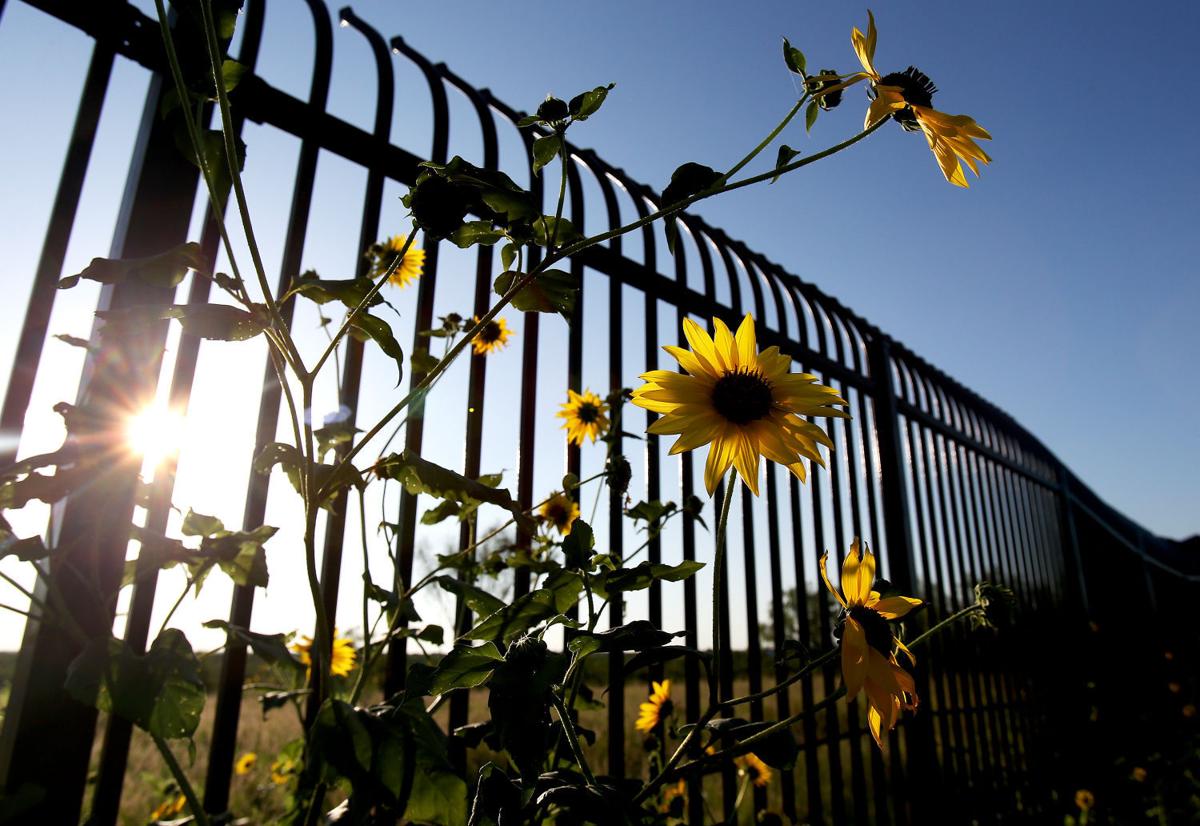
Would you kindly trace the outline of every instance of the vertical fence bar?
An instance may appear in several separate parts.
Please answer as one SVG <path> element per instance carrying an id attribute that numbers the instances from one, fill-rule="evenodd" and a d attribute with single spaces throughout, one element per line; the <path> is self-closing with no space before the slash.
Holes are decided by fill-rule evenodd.
<path id="1" fill-rule="evenodd" d="M 63 624 L 28 620 L 0 741 L 0 786 L 13 791 L 26 784 L 48 792 L 25 816 L 41 822 L 66 823 L 78 821 L 97 715 L 95 707 L 75 701 L 64 689 L 68 666 L 87 645 L 106 645 L 111 632 L 137 491 L 140 459 L 125 447 L 125 423 L 153 398 L 168 324 L 164 320 L 133 334 L 105 334 L 105 352 L 88 354 L 76 405 L 90 412 L 84 429 L 71 434 L 80 465 L 97 468 L 97 479 L 55 505 L 49 539 L 57 551 L 50 561 L 48 579 L 39 580 L 38 596 L 54 591 L 59 605 L 68 606 L 85 639 L 74 638 Z M 199 173 L 176 148 L 169 126 L 159 116 L 159 105 L 169 86 L 160 75 L 151 79 L 112 248 L 112 257 L 148 256 L 186 240 Z M 134 281 L 102 287 L 98 309 L 116 311 L 147 303 L 170 303 L 173 291 Z M 200 36 L 181 23 L 177 30 L 180 37 Z M 97 320 L 91 338 L 96 340 L 105 322 Z"/>

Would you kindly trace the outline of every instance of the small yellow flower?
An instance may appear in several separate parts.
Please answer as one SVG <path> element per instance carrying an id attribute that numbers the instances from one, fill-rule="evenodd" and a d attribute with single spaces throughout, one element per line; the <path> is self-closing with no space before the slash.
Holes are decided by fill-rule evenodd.
<path id="1" fill-rule="evenodd" d="M 289 757 L 280 757 L 272 763 L 270 776 L 273 783 L 277 785 L 285 785 L 289 780 L 297 771 L 299 767 L 298 761 Z"/>
<path id="2" fill-rule="evenodd" d="M 662 801 L 660 808 L 660 812 L 665 813 L 670 812 L 672 801 L 678 798 L 686 799 L 687 786 L 686 781 L 681 779 L 675 784 L 664 787 Z"/>
<path id="3" fill-rule="evenodd" d="M 652 689 L 648 702 L 641 703 L 639 707 L 639 716 L 635 724 L 636 730 L 648 733 L 653 731 L 664 720 L 672 714 L 674 709 L 670 694 L 670 680 L 665 679 L 661 682 L 652 682 Z"/>
<path id="4" fill-rule="evenodd" d="M 546 522 L 562 536 L 568 535 L 574 522 L 580 515 L 579 505 L 562 491 L 555 491 L 545 502 L 541 507 L 539 512 L 542 520 Z"/>
<path id="5" fill-rule="evenodd" d="M 899 619 L 921 603 L 919 599 L 901 596 L 882 597 L 873 587 L 876 567 L 875 557 L 869 550 L 860 548 L 860 540 L 856 537 L 842 567 L 840 582 L 841 593 L 831 585 L 826 568 L 828 551 L 820 557 L 819 568 L 825 585 L 843 607 L 845 620 L 841 639 L 842 669 L 848 700 L 852 700 L 864 689 L 869 703 L 868 724 L 877 745 L 882 748 L 882 732 L 892 730 L 898 721 L 901 709 L 915 710 L 918 702 L 912 677 L 897 662 L 895 652 L 902 649 L 912 661 L 912 654 L 892 633 L 887 621 Z"/>
<path id="6" fill-rule="evenodd" d="M 187 800 L 184 795 L 180 795 L 175 798 L 165 801 L 152 811 L 149 818 L 153 823 L 180 814 L 187 805 Z"/>
<path id="7" fill-rule="evenodd" d="M 355 664 L 356 656 L 352 641 L 349 638 L 339 637 L 335 628 L 330 667 L 330 673 L 335 676 L 346 676 L 351 672 Z M 302 664 L 311 669 L 311 652 L 313 641 L 311 637 L 302 636 L 300 640 L 293 642 L 290 647 L 298 656 Z"/>
<path id="8" fill-rule="evenodd" d="M 881 75 L 874 66 L 877 32 L 873 15 L 869 12 L 868 32 L 864 35 L 857 27 L 852 30 L 852 45 L 865 71 L 849 75 L 843 83 L 821 88 L 821 95 L 836 92 L 862 80 L 870 81 L 872 98 L 863 127 L 867 128 L 890 116 L 908 131 L 922 131 L 937 162 L 947 181 L 963 188 L 970 186 L 961 167 L 964 162 L 978 177 L 978 163 L 988 164 L 992 159 L 975 143 L 975 139 L 991 139 L 991 135 L 968 116 L 942 113 L 932 108 L 932 98 L 937 89 L 927 75 L 911 66 L 903 71 Z"/>
<path id="9" fill-rule="evenodd" d="M 485 325 L 472 342 L 473 349 L 476 354 L 485 355 L 496 352 L 505 347 L 512 333 L 503 317 L 496 317 Z M 480 322 L 477 315 L 474 319 L 475 323 Z"/>
<path id="10" fill-rule="evenodd" d="M 1178 694 L 1181 692 L 1182 688 L 1181 684 L 1175 681 L 1170 681 L 1167 685 L 1169 691 L 1174 694 Z"/>
<path id="11" fill-rule="evenodd" d="M 754 786 L 762 788 L 768 785 L 772 777 L 772 770 L 759 758 L 752 751 L 742 756 L 735 758 L 734 762 L 739 768 L 740 773 L 746 774 Z"/>
<path id="12" fill-rule="evenodd" d="M 389 282 L 397 287 L 404 288 L 422 275 L 426 255 L 425 251 L 414 246 L 410 246 L 401 262 L 389 278 Z M 377 262 L 377 271 L 380 276 L 390 267 L 393 260 L 403 249 L 407 239 L 403 236 L 393 236 L 388 238 L 380 245 L 381 249 Z"/>
<path id="13" fill-rule="evenodd" d="M 791 359 L 774 346 L 758 352 L 754 319 L 747 313 L 735 336 L 720 319 L 713 319 L 715 339 L 691 319 L 683 320 L 683 332 L 692 350 L 671 346 L 664 347 L 687 371 L 686 375 L 668 370 L 654 370 L 640 376 L 647 384 L 633 391 L 633 404 L 663 415 L 646 429 L 651 434 L 680 434 L 670 451 L 672 455 L 710 444 L 703 481 L 710 496 L 731 464 L 753 493 L 758 496 L 759 456 L 784 465 L 803 482 L 806 476 L 804 458 L 824 465 L 817 443 L 833 448 L 832 442 L 821 428 L 805 420 L 803 416 L 849 417 L 835 406 L 847 404 L 832 388 L 819 384 L 813 375 L 790 373 Z"/>
<path id="14" fill-rule="evenodd" d="M 1090 810 L 1095 805 L 1095 799 L 1093 793 L 1086 789 L 1080 789 L 1075 794 L 1075 803 L 1078 808 L 1085 812 Z"/>
<path id="15" fill-rule="evenodd" d="M 607 417 L 608 405 L 596 394 L 587 389 L 581 394 L 568 389 L 568 401 L 561 405 L 561 410 L 555 416 L 565 419 L 562 428 L 567 430 L 568 444 L 581 445 L 586 437 L 593 442 L 607 433 L 610 423 Z"/>
<path id="16" fill-rule="evenodd" d="M 1145 768 L 1139 766 L 1133 768 L 1131 774 L 1132 778 L 1139 783 L 1143 782 L 1147 779 L 1148 773 Z"/>
<path id="17" fill-rule="evenodd" d="M 257 761 L 257 755 L 252 752 L 247 752 L 239 758 L 235 765 L 235 773 L 238 775 L 246 775 L 253 769 Z"/>

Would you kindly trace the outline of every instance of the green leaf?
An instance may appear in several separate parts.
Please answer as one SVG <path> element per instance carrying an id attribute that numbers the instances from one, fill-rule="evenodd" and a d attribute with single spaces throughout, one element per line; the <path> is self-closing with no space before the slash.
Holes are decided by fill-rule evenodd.
<path id="1" fill-rule="evenodd" d="M 581 635 L 571 640 L 567 647 L 581 657 L 596 652 L 611 652 L 640 651 L 665 646 L 677 637 L 683 636 L 686 632 L 669 633 L 661 630 L 648 620 L 637 620 L 600 633 L 581 632 Z"/>
<path id="2" fill-rule="evenodd" d="M 263 546 L 279 529 L 269 526 L 261 526 L 249 532 L 233 532 L 223 531 L 204 538 L 200 546 L 201 559 L 197 566 L 213 562 L 237 584 L 242 586 L 267 587 L 269 578 Z"/>
<path id="3" fill-rule="evenodd" d="M 12 554 L 22 561 L 34 561 L 48 556 L 50 552 L 45 548 L 42 538 L 39 536 L 20 538 L 14 534 L 8 521 L 0 514 L 0 560 Z"/>
<path id="4" fill-rule="evenodd" d="M 616 86 L 611 83 L 604 86 L 600 86 L 576 96 L 567 104 L 574 121 L 583 121 L 598 111 L 605 100 L 608 92 Z"/>
<path id="5" fill-rule="evenodd" d="M 210 266 L 201 253 L 200 244 L 189 242 L 174 247 L 156 255 L 139 258 L 116 259 L 94 258 L 82 272 L 62 278 L 57 285 L 59 289 L 73 288 L 82 278 L 105 284 L 118 284 L 133 278 L 154 287 L 173 288 L 182 282 L 189 269 L 207 272 Z"/>
<path id="6" fill-rule="evenodd" d="M 574 276 L 567 272 L 559 270 L 546 270 L 536 276 L 515 295 L 512 301 L 513 308 L 528 312 L 557 312 L 569 320 L 573 314 L 579 285 Z M 499 295 L 504 295 L 523 274 L 509 271 L 498 276 L 494 283 L 495 292 Z"/>
<path id="7" fill-rule="evenodd" d="M 226 92 L 230 92 L 235 89 L 249 70 L 249 67 L 235 60 L 226 58 L 222 64 L 222 79 L 224 88 Z"/>
<path id="8" fill-rule="evenodd" d="M 494 613 L 504 608 L 506 604 L 503 600 L 476 586 L 462 581 L 450 576 L 445 575 L 437 577 L 435 581 L 445 590 L 460 598 L 472 612 L 480 616 L 486 616 Z"/>
<path id="9" fill-rule="evenodd" d="M 552 727 L 549 711 L 550 697 L 554 685 L 561 682 L 566 668 L 567 657 L 549 651 L 545 643 L 536 637 L 528 636 L 513 643 L 506 652 L 505 661 L 496 668 L 491 679 L 488 705 L 497 738 L 520 770 L 523 780 L 530 785 L 537 779 L 549 750 Z"/>
<path id="10" fill-rule="evenodd" d="M 794 73 L 802 75 L 806 75 L 806 60 L 804 54 L 798 49 L 792 46 L 787 38 L 783 39 L 783 53 L 785 62 L 789 70 Z"/>
<path id="11" fill-rule="evenodd" d="M 625 665 L 625 673 L 629 674 L 640 668 L 663 663 L 682 657 L 694 657 L 700 660 L 707 670 L 711 659 L 711 654 L 707 652 L 702 652 L 686 646 L 668 645 L 666 646 L 647 649 L 633 656 Z"/>
<path id="12" fill-rule="evenodd" d="M 691 576 L 704 567 L 704 563 L 696 561 L 685 561 L 673 566 L 662 563 L 653 563 L 646 561 L 631 569 L 621 568 L 613 571 L 602 577 L 596 589 L 603 597 L 612 591 L 632 591 L 645 589 L 657 580 L 672 581 L 681 581 Z"/>
<path id="13" fill-rule="evenodd" d="M 778 180 L 780 176 L 780 170 L 793 160 L 797 155 L 801 154 L 800 150 L 794 149 L 786 145 L 782 145 L 779 150 L 775 166 L 776 174 L 771 181 L 772 184 Z"/>
<path id="14" fill-rule="evenodd" d="M 789 772 L 794 767 L 799 751 L 796 741 L 790 730 L 785 729 L 776 732 L 753 744 L 751 751 L 770 767 Z M 774 724 L 768 721 L 750 722 L 740 718 L 726 718 L 711 721 L 707 727 L 717 733 L 727 746 L 743 741 Z"/>
<path id="15" fill-rule="evenodd" d="M 358 307 L 374 287 L 374 281 L 367 277 L 348 279 L 321 279 L 315 271 L 309 270 L 296 277 L 284 299 L 293 295 L 302 295 L 320 305 L 336 300 L 351 309 Z M 383 303 L 384 299 L 377 293 L 367 306 L 375 306 Z"/>
<path id="16" fill-rule="evenodd" d="M 56 334 L 52 337 L 72 346 L 88 350 L 92 349 L 91 343 L 86 339 L 66 334 Z"/>
<path id="17" fill-rule="evenodd" d="M 581 519 L 577 519 L 572 525 L 571 533 L 564 537 L 561 544 L 565 559 L 565 567 L 578 570 L 590 570 L 592 553 L 595 544 L 593 531 L 589 525 Z"/>
<path id="18" fill-rule="evenodd" d="M 252 463 L 256 473 L 269 474 L 275 465 L 280 465 L 285 472 L 297 493 L 302 493 L 301 475 L 305 461 L 293 445 L 277 442 L 266 444 Z M 328 488 L 320 504 L 325 508 L 347 487 L 361 487 L 363 483 L 362 477 L 350 462 L 337 464 L 316 464 L 313 468 L 314 483 L 317 489 Z"/>
<path id="19" fill-rule="evenodd" d="M 559 153 L 562 144 L 561 137 L 557 134 L 541 137 L 535 140 L 532 147 L 532 155 L 533 159 L 532 168 L 534 175 L 553 160 Z"/>
<path id="20" fill-rule="evenodd" d="M 202 169 L 200 161 L 201 153 L 213 175 L 215 190 L 226 198 L 232 186 L 232 178 L 227 161 L 226 146 L 221 129 L 202 130 L 200 136 L 200 153 L 193 146 L 183 116 L 177 116 L 173 133 L 174 143 L 186 160 L 198 169 Z M 236 166 L 239 171 L 245 169 L 246 143 L 239 137 L 235 137 Z"/>
<path id="21" fill-rule="evenodd" d="M 711 168 L 700 164 L 690 162 L 681 165 L 673 172 L 670 182 L 663 190 L 661 198 L 661 207 L 666 208 L 708 190 L 723 180 L 723 176 Z M 678 231 L 676 213 L 664 218 L 664 231 L 666 235 L 669 249 L 674 254 Z"/>
<path id="22" fill-rule="evenodd" d="M 168 629 L 159 635 L 146 655 L 137 655 L 124 642 L 111 638 L 95 640 L 69 666 L 65 689 L 78 701 L 129 720 L 150 733 L 167 739 L 190 738 L 199 724 L 207 693 L 198 662 L 185 635 L 176 629 Z"/>
<path id="23" fill-rule="evenodd" d="M 354 436 L 362 431 L 347 419 L 328 423 L 313 432 L 318 444 L 318 456 L 322 458 L 330 451 L 343 444 L 347 444 L 353 441 Z"/>
<path id="24" fill-rule="evenodd" d="M 536 523 L 512 498 L 507 490 L 494 488 L 428 461 L 407 450 L 399 454 L 392 454 L 380 460 L 372 469 L 377 477 L 399 480 L 410 494 L 425 493 L 438 498 L 453 500 L 465 506 L 476 506 L 480 503 L 492 504 L 509 512 L 520 527 L 532 534 L 536 529 Z"/>
<path id="25" fill-rule="evenodd" d="M 255 654 L 268 663 L 283 665 L 294 670 L 303 671 L 306 667 L 294 657 L 287 646 L 291 635 L 281 634 L 265 634 L 257 633 L 222 620 L 217 619 L 204 622 L 205 627 L 224 630 L 228 637 L 250 647 Z"/>
<path id="26" fill-rule="evenodd" d="M 820 111 L 820 108 L 816 101 L 812 101 L 807 105 L 805 113 L 806 128 L 806 132 L 810 132 L 813 126 L 816 122 Z"/>
<path id="27" fill-rule="evenodd" d="M 557 248 L 582 239 L 583 235 L 578 231 L 568 219 L 545 215 L 534 221 L 532 225 L 534 242 L 538 245 L 544 247 L 549 246 L 552 237 Z"/>
<path id="28" fill-rule="evenodd" d="M 465 249 L 477 244 L 488 246 L 492 245 L 505 237 L 503 232 L 494 228 L 492 222 L 487 220 L 468 222 L 464 224 L 447 237 L 450 241 L 460 248 Z"/>
<path id="29" fill-rule="evenodd" d="M 410 358 L 410 369 L 414 375 L 423 375 L 433 370 L 440 361 L 437 357 L 430 354 L 428 350 L 417 350 Z"/>
<path id="30" fill-rule="evenodd" d="M 476 647 L 457 645 L 442 659 L 434 673 L 430 689 L 433 694 L 441 694 L 457 688 L 469 688 L 483 684 L 491 675 L 497 663 L 504 659 L 494 643 L 488 642 Z"/>
<path id="31" fill-rule="evenodd" d="M 165 308 L 162 314 L 162 318 L 174 318 L 180 320 L 184 333 L 204 339 L 228 341 L 241 341 L 255 337 L 263 331 L 264 325 L 257 315 L 229 305 L 202 303 L 198 302 L 184 305 L 176 305 Z M 109 316 L 98 312 L 103 318 Z"/>
<path id="32" fill-rule="evenodd" d="M 444 500 L 436 506 L 426 511 L 421 518 L 421 523 L 427 525 L 437 524 L 453 516 L 457 516 L 462 509 L 460 504 L 452 500 Z"/>
<path id="33" fill-rule="evenodd" d="M 197 536 L 206 537 L 225 532 L 225 528 L 222 521 L 217 518 L 200 514 L 190 508 L 183 521 L 181 532 L 186 536 Z"/>
<path id="34" fill-rule="evenodd" d="M 398 369 L 397 387 L 402 379 L 404 357 L 402 349 L 392 333 L 390 326 L 383 320 L 364 311 L 360 311 L 350 318 L 351 334 L 359 340 L 372 339 L 378 344 L 383 352 L 394 360 Z"/>
<path id="35" fill-rule="evenodd" d="M 517 245 L 514 243 L 507 243 L 501 250 L 501 260 L 503 269 L 506 271 L 511 269 L 517 254 Z"/>
<path id="36" fill-rule="evenodd" d="M 462 638 L 472 640 L 498 640 L 509 642 L 534 626 L 558 614 L 564 613 L 577 602 L 583 585 L 582 580 L 577 574 L 561 571 L 548 578 L 544 587 L 522 596 L 483 619 Z"/>

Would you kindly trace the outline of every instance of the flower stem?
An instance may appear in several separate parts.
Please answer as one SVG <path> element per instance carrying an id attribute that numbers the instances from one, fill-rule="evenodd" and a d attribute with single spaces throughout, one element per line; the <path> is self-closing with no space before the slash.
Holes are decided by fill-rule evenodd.
<path id="1" fill-rule="evenodd" d="M 194 789 L 171 750 L 168 744 L 159 734 L 151 734 L 155 744 L 167 765 L 175 781 L 187 801 L 195 823 L 199 826 L 209 826 L 210 822 L 207 814 L 204 810 Z"/>
<path id="2" fill-rule="evenodd" d="M 743 168 L 764 149 L 769 146 L 800 110 L 803 105 L 808 98 L 808 92 L 804 93 L 789 112 L 768 136 L 745 157 L 727 172 L 723 175 L 723 180 L 727 180 Z"/>
<path id="3" fill-rule="evenodd" d="M 565 735 L 588 786 L 593 787 L 597 785 L 595 777 L 582 750 L 563 702 L 554 691 L 549 691 L 551 701 L 556 710 Z"/>
<path id="4" fill-rule="evenodd" d="M 726 489 L 717 526 L 715 555 L 713 572 L 712 621 L 712 631 L 715 681 L 718 700 L 722 691 L 724 650 L 729 642 L 722 639 L 720 618 L 722 608 L 721 589 L 725 565 L 725 550 L 728 519 L 737 479 L 737 470 L 731 468 L 725 481 Z"/>
<path id="5" fill-rule="evenodd" d="M 909 647 L 915 646 L 932 636 L 941 630 L 946 626 L 974 612 L 983 610 L 983 606 L 980 603 L 976 602 L 950 615 L 907 643 Z"/>

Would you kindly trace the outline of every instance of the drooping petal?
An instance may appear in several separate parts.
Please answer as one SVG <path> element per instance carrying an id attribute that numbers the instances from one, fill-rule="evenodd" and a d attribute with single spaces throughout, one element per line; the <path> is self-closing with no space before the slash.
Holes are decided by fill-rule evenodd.
<path id="1" fill-rule="evenodd" d="M 869 647 L 866 640 L 865 632 L 861 625 L 851 617 L 846 617 L 841 643 L 843 679 L 846 687 L 848 700 L 853 700 L 863 687 L 867 677 Z"/>
<path id="2" fill-rule="evenodd" d="M 878 598 L 877 592 L 871 592 L 875 598 L 873 602 L 869 599 L 866 606 L 876 610 L 885 620 L 893 620 L 902 618 L 914 608 L 922 604 L 921 600 L 915 598 L 902 596 L 892 596 L 884 598 Z"/>
<path id="3" fill-rule="evenodd" d="M 877 42 L 877 32 L 872 12 L 868 10 L 869 17 L 867 33 L 865 36 L 856 26 L 852 31 L 852 45 L 864 69 L 873 79 L 878 80 L 879 76 L 873 65 L 873 61 Z"/>
<path id="4" fill-rule="evenodd" d="M 848 607 L 845 600 L 840 592 L 834 588 L 828 576 L 827 570 L 828 550 L 821 555 L 819 562 L 819 570 L 823 581 L 826 587 L 834 596 L 842 606 L 843 608 Z"/>
<path id="5" fill-rule="evenodd" d="M 723 477 L 733 460 L 734 440 L 729 436 L 727 427 L 724 432 L 715 439 L 710 446 L 705 469 L 705 484 L 707 492 L 711 496 L 714 492 L 719 481 Z"/>

